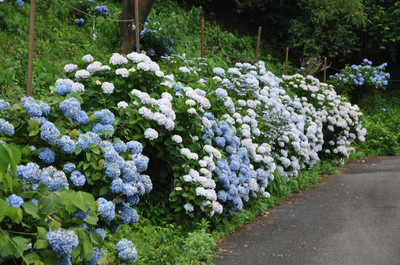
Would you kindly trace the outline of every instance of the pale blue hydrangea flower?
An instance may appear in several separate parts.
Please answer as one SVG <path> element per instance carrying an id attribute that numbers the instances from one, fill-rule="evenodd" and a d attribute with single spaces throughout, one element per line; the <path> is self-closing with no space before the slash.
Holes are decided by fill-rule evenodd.
<path id="1" fill-rule="evenodd" d="M 107 109 L 103 109 L 103 110 L 94 112 L 94 115 L 96 119 L 100 120 L 100 122 L 104 125 L 112 125 L 114 121 L 115 117 L 113 113 L 109 110 Z"/>
<path id="2" fill-rule="evenodd" d="M 76 168 L 75 164 L 71 163 L 68 163 L 64 165 L 63 168 L 64 172 L 68 173 L 74 171 Z"/>
<path id="3" fill-rule="evenodd" d="M 146 171 L 148 166 L 149 159 L 148 157 L 141 154 L 135 154 L 132 156 L 132 160 L 135 162 L 137 171 L 138 172 L 140 173 Z"/>
<path id="4" fill-rule="evenodd" d="M 7 204 L 11 207 L 15 207 L 20 208 L 21 206 L 24 202 L 23 198 L 17 195 L 13 194 L 6 199 Z"/>
<path id="5" fill-rule="evenodd" d="M 80 134 L 77 142 L 76 143 L 77 146 L 81 147 L 84 152 L 90 151 L 89 150 L 89 145 L 93 143 L 99 144 L 103 141 L 101 139 L 96 133 L 92 132 L 88 132 L 84 134 Z"/>
<path id="6" fill-rule="evenodd" d="M 120 215 L 119 219 L 117 220 L 123 224 L 129 224 L 138 222 L 139 218 L 138 214 L 136 210 L 132 208 L 127 206 L 123 206 L 123 207 L 119 209 Z"/>
<path id="7" fill-rule="evenodd" d="M 75 143 L 69 136 L 65 135 L 63 135 L 57 142 L 57 146 L 60 147 L 62 152 L 64 153 L 71 154 L 75 152 Z"/>
<path id="8" fill-rule="evenodd" d="M 115 207 L 114 203 L 105 199 L 101 197 L 97 199 L 99 206 L 97 210 L 97 213 L 103 218 L 108 221 L 112 221 L 115 217 Z"/>
<path id="9" fill-rule="evenodd" d="M 14 132 L 14 126 L 7 121 L 6 121 L 2 119 L 0 119 L 0 131 L 2 131 L 8 136 L 13 136 Z"/>
<path id="10" fill-rule="evenodd" d="M 44 148 L 39 155 L 39 158 L 46 163 L 49 164 L 53 163 L 55 159 L 55 153 L 49 148 Z"/>
<path id="11" fill-rule="evenodd" d="M 123 263 L 130 264 L 135 263 L 137 258 L 137 252 L 135 248 L 133 247 L 133 243 L 125 238 L 122 239 L 122 240 L 117 243 L 116 247 L 118 252 L 118 256 L 119 260 Z"/>
<path id="12" fill-rule="evenodd" d="M 47 121 L 42 125 L 41 130 L 41 138 L 47 142 L 52 143 L 54 143 L 60 135 L 60 132 L 55 126 L 52 122 Z"/>
<path id="13" fill-rule="evenodd" d="M 142 152 L 143 150 L 143 146 L 140 142 L 136 141 L 128 141 L 130 142 L 126 143 L 127 149 L 133 154 L 138 154 Z"/>
<path id="14" fill-rule="evenodd" d="M 105 233 L 105 230 L 101 228 L 97 228 L 93 231 L 101 235 L 103 239 L 104 242 L 106 235 Z"/>
<path id="15" fill-rule="evenodd" d="M 61 257 L 65 259 L 71 259 L 70 255 L 73 249 L 77 247 L 79 243 L 78 238 L 74 231 L 70 230 L 67 230 L 63 228 L 59 228 L 55 230 L 54 231 L 50 229 L 51 230 L 47 233 L 46 238 L 47 239 L 55 254 L 59 257 Z"/>
<path id="16" fill-rule="evenodd" d="M 71 174 L 71 175 L 70 179 L 75 186 L 81 186 L 85 185 L 86 181 L 86 177 L 81 172 L 77 171 L 73 171 Z"/>
<path id="17" fill-rule="evenodd" d="M 7 101 L 6 103 L 3 99 L 0 99 L 0 112 L 1 112 L 10 107 L 10 105 Z"/>
<path id="18" fill-rule="evenodd" d="M 75 218 L 77 218 L 83 220 L 89 215 L 90 212 L 90 208 L 87 212 L 85 212 L 82 210 L 78 208 L 77 210 L 71 213 L 71 215 Z"/>
<path id="19" fill-rule="evenodd" d="M 92 253 L 90 261 L 84 258 L 84 260 L 85 264 L 92 265 L 96 265 L 98 264 L 98 260 L 104 257 L 105 254 L 103 249 L 99 250 L 99 248 L 95 246 L 94 248 L 93 246 L 93 253 Z"/>

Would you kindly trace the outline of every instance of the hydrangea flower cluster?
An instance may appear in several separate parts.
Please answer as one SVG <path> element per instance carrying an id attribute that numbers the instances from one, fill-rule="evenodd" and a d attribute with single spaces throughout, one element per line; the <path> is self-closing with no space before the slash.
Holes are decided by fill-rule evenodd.
<path id="1" fill-rule="evenodd" d="M 327 82 L 333 86 L 336 91 L 352 99 L 354 93 L 357 89 L 361 87 L 369 89 L 384 89 L 388 84 L 388 79 L 390 78 L 390 74 L 385 72 L 385 69 L 388 63 L 384 63 L 379 66 L 372 66 L 372 62 L 365 58 L 360 65 L 348 65 L 338 73 L 330 76 Z"/>
<path id="2" fill-rule="evenodd" d="M 187 174 L 182 176 L 182 193 L 192 184 L 196 187 L 196 196 L 205 199 L 199 208 L 211 215 L 226 206 L 232 210 L 241 210 L 244 202 L 251 196 L 263 195 L 268 197 L 268 182 L 273 180 L 275 169 L 288 180 L 297 176 L 300 169 L 313 166 L 318 160 L 328 152 L 324 140 L 332 136 L 326 131 L 326 120 L 341 111 L 344 119 L 352 119 L 352 129 L 360 132 L 358 139 L 362 140 L 366 129 L 362 129 L 357 108 L 337 97 L 333 90 L 322 88 L 317 79 L 301 78 L 305 84 L 312 83 L 309 87 L 314 93 L 306 94 L 298 92 L 299 85 L 287 76 L 282 80 L 266 70 L 264 63 L 260 62 L 255 65 L 238 63 L 226 71 L 219 67 L 212 69 L 215 76 L 211 79 L 203 79 L 196 73 L 203 71 L 197 66 L 193 66 L 188 62 L 187 72 L 194 78 L 198 77 L 198 84 L 202 89 L 186 88 L 176 81 L 177 77 L 169 77 L 164 83 L 167 87 L 175 88 L 176 96 L 186 102 L 187 112 L 199 122 L 203 132 L 202 139 L 207 151 L 197 154 L 186 148 L 181 149 L 181 155 L 189 160 L 199 160 L 200 171 L 190 162 L 183 166 Z M 330 149 L 335 157 L 347 156 L 352 149 L 350 145 L 355 134 L 348 131 L 342 136 L 333 136 L 340 147 Z M 196 205 L 190 200 L 186 200 L 185 211 L 192 216 Z M 214 148 L 224 154 L 224 159 L 219 159 L 209 153 Z M 208 113 L 206 109 L 218 109 L 218 112 Z M 287 93 L 296 90 L 298 96 Z M 324 95 L 315 92 L 321 89 Z M 331 110 L 335 105 L 340 107 L 335 110 Z M 212 179 L 217 176 L 218 182 Z M 225 113 L 219 110 L 225 109 Z"/>
<path id="3" fill-rule="evenodd" d="M 137 256 L 137 252 L 135 248 L 133 247 L 133 243 L 125 238 L 122 239 L 122 240 L 117 243 L 116 247 L 118 252 L 118 256 L 121 262 L 127 264 L 131 264 L 136 262 Z"/>
<path id="4" fill-rule="evenodd" d="M 105 6 L 96 6 L 95 9 L 95 11 L 99 13 L 105 17 L 107 17 L 109 13 L 108 8 Z"/>
<path id="5" fill-rule="evenodd" d="M 7 204 L 11 207 L 15 207 L 20 208 L 21 206 L 24 202 L 23 198 L 14 194 L 10 195 L 6 200 Z"/>
<path id="6" fill-rule="evenodd" d="M 71 252 L 77 247 L 79 243 L 78 238 L 74 231 L 70 230 L 67 230 L 63 228 L 59 228 L 55 230 L 51 230 L 47 233 L 46 238 L 56 255 L 63 259 L 64 263 L 62 264 L 72 264 L 71 259 Z"/>
<path id="7" fill-rule="evenodd" d="M 144 29 L 140 33 L 140 49 L 150 56 L 158 60 L 162 56 L 167 56 L 171 54 L 173 47 L 174 41 L 171 39 L 164 36 L 163 28 L 159 27 L 159 23 L 155 22 L 156 23 L 149 23 L 151 18 L 147 18 L 147 20 L 144 25 Z"/>

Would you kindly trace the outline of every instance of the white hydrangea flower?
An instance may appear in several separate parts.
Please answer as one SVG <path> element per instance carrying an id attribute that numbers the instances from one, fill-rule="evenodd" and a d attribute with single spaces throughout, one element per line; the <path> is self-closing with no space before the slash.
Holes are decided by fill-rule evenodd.
<path id="1" fill-rule="evenodd" d="M 159 77 L 164 77 L 164 73 L 161 71 L 157 71 L 156 70 L 155 75 Z"/>
<path id="2" fill-rule="evenodd" d="M 117 53 L 114 53 L 111 57 L 109 61 L 110 64 L 115 65 L 119 65 L 126 64 L 128 63 L 128 59 L 121 55 Z"/>
<path id="3" fill-rule="evenodd" d="M 82 57 L 82 61 L 87 62 L 92 62 L 94 59 L 92 55 L 88 54 Z"/>
<path id="4" fill-rule="evenodd" d="M 77 93 L 84 92 L 85 90 L 84 85 L 78 82 L 73 82 L 71 90 L 71 92 Z"/>
<path id="5" fill-rule="evenodd" d="M 190 114 L 196 114 L 197 112 L 194 108 L 190 108 L 186 111 Z"/>
<path id="6" fill-rule="evenodd" d="M 125 78 L 127 78 L 129 75 L 129 71 L 125 68 L 120 68 L 118 69 L 117 69 L 115 73 L 117 74 L 115 75 L 120 75 Z"/>
<path id="7" fill-rule="evenodd" d="M 154 140 L 158 138 L 158 133 L 155 129 L 149 128 L 148 127 L 144 133 L 145 138 L 150 140 Z"/>
<path id="8" fill-rule="evenodd" d="M 145 107 L 141 107 L 138 112 L 145 118 L 150 120 L 151 119 L 152 119 L 154 114 L 153 113 L 150 109 Z"/>
<path id="9" fill-rule="evenodd" d="M 118 101 L 117 107 L 120 108 L 124 108 L 124 109 L 128 107 L 128 103 L 124 101 L 120 101 L 119 103 Z"/>
<path id="10" fill-rule="evenodd" d="M 149 71 L 150 69 L 149 65 L 145 63 L 142 62 L 138 64 L 137 67 L 138 70 Z"/>
<path id="11" fill-rule="evenodd" d="M 179 135 L 173 135 L 172 138 L 173 141 L 177 143 L 182 143 L 183 140 L 181 136 Z"/>
<path id="12" fill-rule="evenodd" d="M 100 71 L 106 71 L 111 70 L 111 67 L 107 65 L 103 65 L 100 67 Z"/>
<path id="13" fill-rule="evenodd" d="M 79 79 L 82 78 L 87 78 L 91 75 L 90 74 L 87 70 L 78 70 L 77 72 L 76 70 L 75 77 Z"/>
<path id="14" fill-rule="evenodd" d="M 68 64 L 64 66 L 64 71 L 68 73 L 70 73 L 74 72 L 78 70 L 78 65 L 74 64 Z"/>
<path id="15" fill-rule="evenodd" d="M 114 85 L 112 83 L 108 82 L 104 82 L 101 87 L 104 93 L 109 94 L 113 93 L 114 87 Z"/>
<path id="16" fill-rule="evenodd" d="M 102 65 L 102 63 L 100 62 L 96 61 L 88 65 L 86 69 L 91 73 L 94 73 L 100 70 Z"/>

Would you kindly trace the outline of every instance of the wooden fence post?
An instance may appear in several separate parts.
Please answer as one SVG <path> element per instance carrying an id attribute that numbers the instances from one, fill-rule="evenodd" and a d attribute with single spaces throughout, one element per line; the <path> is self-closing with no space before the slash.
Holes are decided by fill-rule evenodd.
<path id="1" fill-rule="evenodd" d="M 139 18 L 138 4 L 139 0 L 135 0 L 134 6 L 135 8 L 135 18 L 136 34 L 136 49 L 137 53 L 140 53 L 140 49 L 139 38 L 140 37 Z"/>
<path id="2" fill-rule="evenodd" d="M 325 59 L 324 66 L 324 83 L 326 83 L 326 76 L 327 62 L 327 57 L 325 57 L 324 61 Z"/>
<path id="3" fill-rule="evenodd" d="M 204 18 L 202 18 L 201 23 L 201 58 L 204 58 L 205 54 L 204 53 Z"/>
<path id="4" fill-rule="evenodd" d="M 32 86 L 33 65 L 33 58 L 34 38 L 34 30 L 35 10 L 35 0 L 30 0 L 30 19 L 29 40 L 29 45 L 28 52 L 29 50 L 28 57 L 28 68 L 27 89 L 27 97 L 31 96 Z"/>
<path id="5" fill-rule="evenodd" d="M 285 68 L 284 75 L 287 75 L 287 71 L 288 59 L 289 47 L 287 47 L 286 52 Z"/>
<path id="6" fill-rule="evenodd" d="M 258 58 L 259 50 L 260 42 L 261 30 L 261 26 L 259 26 L 258 35 L 258 39 L 256 51 L 256 62 L 258 62 Z"/>

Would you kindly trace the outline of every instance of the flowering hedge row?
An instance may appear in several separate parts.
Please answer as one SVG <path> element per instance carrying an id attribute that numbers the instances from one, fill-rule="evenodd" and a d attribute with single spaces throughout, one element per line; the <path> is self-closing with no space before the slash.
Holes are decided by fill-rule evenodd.
<path id="1" fill-rule="evenodd" d="M 0 123 L 1 139 L 0 152 L 7 154 L 0 164 L 2 176 L 0 218 L 4 237 L 0 238 L 0 254 L 3 259 L 20 258 L 55 264 L 55 260 L 68 264 L 80 262 L 94 264 L 114 259 L 113 253 L 105 253 L 101 246 L 106 234 L 104 228 L 114 233 L 120 225 L 138 222 L 138 215 L 133 206 L 138 204 L 142 195 L 151 196 L 154 183 L 154 192 L 166 194 L 175 212 L 195 216 L 222 214 L 242 210 L 245 202 L 256 196 L 269 196 L 268 183 L 278 174 L 287 178 L 296 177 L 300 169 L 313 166 L 321 157 L 340 160 L 348 156 L 353 149 L 350 145 L 355 139 L 364 140 L 365 132 L 359 120 L 361 114 L 357 108 L 336 95 L 332 88 L 311 77 L 285 76 L 281 79 L 266 70 L 263 61 L 254 65 L 238 63 L 230 69 L 211 68 L 204 59 L 187 60 L 180 56 L 166 57 L 165 67 L 173 71 L 168 75 L 161 71 L 160 66 L 144 54 L 132 53 L 125 56 L 115 53 L 107 63 L 97 61 L 90 55 L 86 55 L 80 60 L 64 67 L 66 78 L 57 80 L 48 97 L 40 99 L 25 98 L 13 105 L 0 100 Z M 124 240 L 117 244 L 118 257 L 122 263 L 134 263 L 137 254 L 131 242 Z"/>

